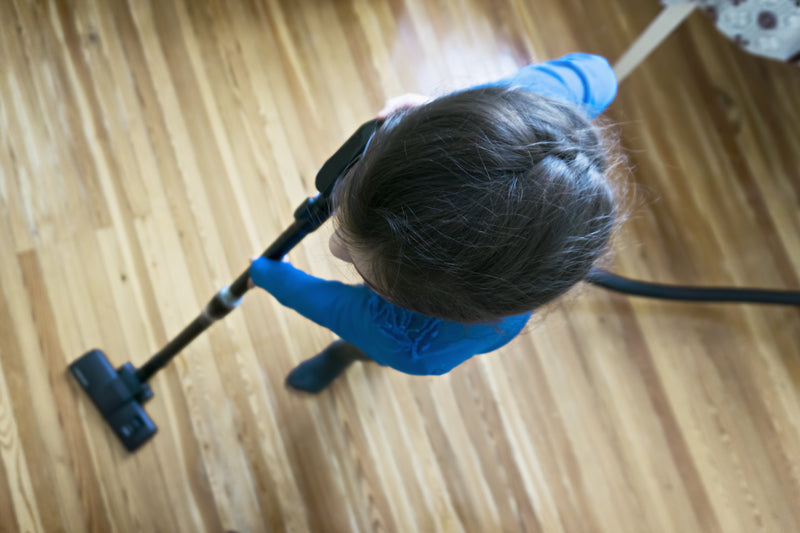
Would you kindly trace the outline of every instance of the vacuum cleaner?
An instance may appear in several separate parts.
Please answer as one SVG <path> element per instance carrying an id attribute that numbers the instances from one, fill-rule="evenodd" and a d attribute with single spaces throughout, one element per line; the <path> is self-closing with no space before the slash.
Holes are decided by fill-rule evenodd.
<path id="1" fill-rule="evenodd" d="M 138 369 L 128 362 L 115 369 L 104 352 L 98 349 L 88 351 L 69 365 L 70 372 L 89 397 L 103 418 L 129 452 L 137 450 L 158 432 L 156 426 L 143 407 L 154 395 L 147 381 L 171 361 L 182 350 L 216 321 L 222 319 L 237 307 L 248 290 L 249 267 L 232 282 L 217 292 L 197 317 L 163 348 Z M 360 159 L 373 135 L 382 122 L 378 118 L 363 124 L 325 163 L 318 172 L 315 181 L 317 195 L 307 199 L 294 211 L 294 222 L 263 252 L 262 257 L 279 261 L 307 235 L 321 226 L 331 215 L 330 196 L 337 181 Z M 584 281 L 611 290 L 631 295 L 674 300 L 713 302 L 728 302 L 800 305 L 800 292 L 750 289 L 685 287 L 656 284 L 627 279 L 599 269 L 592 269 Z"/>

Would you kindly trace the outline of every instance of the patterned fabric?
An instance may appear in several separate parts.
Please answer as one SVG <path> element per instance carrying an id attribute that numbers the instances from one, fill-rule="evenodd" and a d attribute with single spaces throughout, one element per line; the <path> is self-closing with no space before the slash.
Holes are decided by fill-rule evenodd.
<path id="1" fill-rule="evenodd" d="M 800 64 L 800 0 L 691 0 L 712 19 L 719 30 L 748 52 L 761 56 Z M 660 0 L 665 5 L 684 3 L 687 0 Z"/>

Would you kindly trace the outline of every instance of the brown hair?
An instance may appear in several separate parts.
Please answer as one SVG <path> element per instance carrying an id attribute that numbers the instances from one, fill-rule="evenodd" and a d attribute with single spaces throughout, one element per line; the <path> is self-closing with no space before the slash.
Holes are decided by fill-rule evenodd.
<path id="1" fill-rule="evenodd" d="M 337 186 L 333 196 L 339 232 L 346 246 L 368 262 L 365 282 L 390 302 L 425 315 L 468 323 L 483 323 L 533 310 L 556 298 L 583 279 L 608 244 L 615 218 L 614 193 L 606 176 L 606 151 L 598 128 L 576 106 L 521 89 L 487 87 L 455 93 L 389 116 L 373 137 L 361 160 Z"/>

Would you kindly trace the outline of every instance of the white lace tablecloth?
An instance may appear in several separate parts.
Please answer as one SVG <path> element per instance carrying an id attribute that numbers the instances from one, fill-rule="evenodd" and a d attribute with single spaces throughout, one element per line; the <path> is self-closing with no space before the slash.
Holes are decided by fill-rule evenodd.
<path id="1" fill-rule="evenodd" d="M 748 52 L 770 58 L 800 64 L 800 0 L 691 0 L 712 19 L 719 30 Z M 664 5 L 684 3 L 687 0 L 661 0 Z"/>

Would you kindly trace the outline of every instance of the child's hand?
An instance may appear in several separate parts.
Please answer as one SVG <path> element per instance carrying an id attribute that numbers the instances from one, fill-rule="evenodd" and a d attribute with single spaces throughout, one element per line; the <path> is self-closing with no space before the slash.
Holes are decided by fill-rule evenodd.
<path id="1" fill-rule="evenodd" d="M 389 99 L 381 110 L 377 114 L 377 118 L 384 119 L 392 113 L 398 110 L 414 107 L 424 104 L 433 99 L 424 95 L 413 93 L 408 93 L 403 95 Z"/>
<path id="2" fill-rule="evenodd" d="M 248 280 L 248 288 L 251 289 L 257 286 L 253 279 L 253 263 L 261 258 L 265 261 L 271 261 L 258 255 L 250 256 L 249 263 L 250 261 L 250 276 Z M 289 263 L 289 255 L 285 255 L 281 261 Z M 255 274 L 260 274 L 257 270 Z"/>

